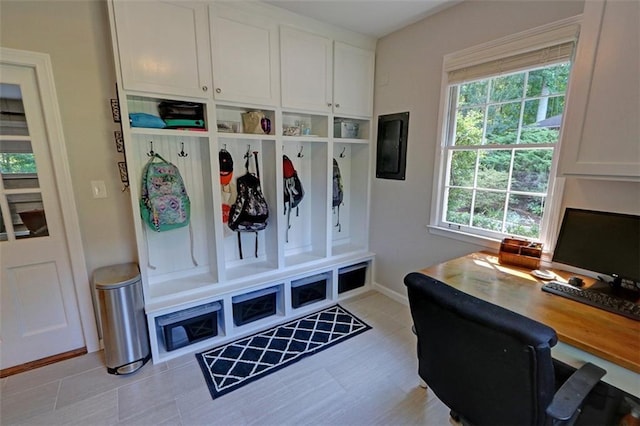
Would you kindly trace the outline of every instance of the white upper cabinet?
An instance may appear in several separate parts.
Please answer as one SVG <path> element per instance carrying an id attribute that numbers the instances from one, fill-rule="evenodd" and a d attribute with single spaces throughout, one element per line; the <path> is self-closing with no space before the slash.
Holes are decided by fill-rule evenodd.
<path id="1" fill-rule="evenodd" d="M 333 91 L 334 111 L 337 114 L 364 116 L 372 116 L 373 106 L 375 55 L 373 51 L 363 49 L 335 41 L 334 47 L 334 87 Z"/>
<path id="2" fill-rule="evenodd" d="M 282 105 L 285 108 L 300 109 L 330 113 L 332 109 L 333 76 L 332 71 L 332 40 L 324 37 L 286 27 L 281 27 L 280 34 Z"/>
<path id="3" fill-rule="evenodd" d="M 184 96 L 207 97 L 211 89 L 211 68 L 207 11 L 207 4 L 201 3 L 182 2 L 113 1 L 113 7 L 118 51 L 123 85 L 125 89 Z"/>
<path id="4" fill-rule="evenodd" d="M 219 4 L 211 6 L 210 19 L 212 32 L 214 96 L 217 100 L 233 101 L 256 104 L 275 105 L 279 104 L 279 91 L 278 26 L 267 17 Z"/>
<path id="5" fill-rule="evenodd" d="M 620 1 L 587 1 L 585 5 L 583 22 L 566 109 L 566 114 L 559 169 L 560 175 L 631 179 L 636 180 L 640 177 L 640 25 L 640 3 Z"/>
<path id="6" fill-rule="evenodd" d="M 283 108 L 299 109 L 344 115 L 371 116 L 373 107 L 374 52 L 329 39 L 325 37 L 286 27 L 280 27 L 282 104 Z"/>

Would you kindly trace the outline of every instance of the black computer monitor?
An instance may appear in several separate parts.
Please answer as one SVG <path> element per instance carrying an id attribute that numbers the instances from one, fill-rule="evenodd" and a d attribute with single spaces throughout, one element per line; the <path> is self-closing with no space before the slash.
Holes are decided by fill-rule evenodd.
<path id="1" fill-rule="evenodd" d="M 621 286 L 623 281 L 632 281 L 632 289 L 640 284 L 640 216 L 636 215 L 566 208 L 563 220 L 556 244 L 552 261 L 568 265 L 599 274 L 604 274 L 614 278 L 608 283 L 615 288 Z"/>

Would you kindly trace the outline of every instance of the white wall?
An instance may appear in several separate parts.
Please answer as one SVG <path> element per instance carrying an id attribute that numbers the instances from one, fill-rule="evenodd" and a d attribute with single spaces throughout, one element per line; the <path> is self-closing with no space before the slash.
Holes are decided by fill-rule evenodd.
<path id="1" fill-rule="evenodd" d="M 443 58 L 446 54 L 565 18 L 581 14 L 584 4 L 580 1 L 485 1 L 481 0 L 462 3 L 394 33 L 378 41 L 376 64 L 375 115 L 409 111 L 410 115 L 406 182 L 373 178 L 371 216 L 371 250 L 376 253 L 376 282 L 402 295 L 406 294 L 402 280 L 406 273 L 481 249 L 477 246 L 430 234 L 426 228 L 431 205 L 434 163 L 436 148 Z M 612 198 L 628 199 L 627 190 L 612 182 L 595 184 L 598 194 L 591 194 L 586 188 L 583 193 L 574 193 L 575 187 L 584 188 L 590 184 L 567 182 L 567 200 L 589 205 L 591 197 L 599 197 L 601 192 Z"/>
<path id="2" fill-rule="evenodd" d="M 116 97 L 114 64 L 112 54 L 106 2 L 96 0 L 74 1 L 23 1 L 3 0 L 0 4 L 0 44 L 4 47 L 47 53 L 51 56 L 75 197 L 79 216 L 87 269 L 90 275 L 97 267 L 136 260 L 129 192 L 122 192 L 117 163 L 123 158 L 116 150 L 112 132 L 119 127 L 111 120 L 110 99 Z M 90 184 L 91 179 L 105 181 L 108 197 L 104 199 L 93 199 Z"/>

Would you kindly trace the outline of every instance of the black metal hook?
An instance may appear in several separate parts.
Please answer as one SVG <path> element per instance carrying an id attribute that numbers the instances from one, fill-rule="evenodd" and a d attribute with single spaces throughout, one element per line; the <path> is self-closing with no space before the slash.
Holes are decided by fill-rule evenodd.
<path id="1" fill-rule="evenodd" d="M 181 142 L 181 150 L 178 154 L 179 157 L 187 157 L 188 155 L 188 153 L 184 152 L 184 144 L 185 143 Z"/>
<path id="2" fill-rule="evenodd" d="M 302 145 L 300 148 L 300 150 L 297 155 L 298 158 L 300 158 L 304 157 L 303 153 L 302 155 L 303 147 Z"/>
<path id="3" fill-rule="evenodd" d="M 251 155 L 251 145 L 248 145 L 247 148 L 247 150 L 243 158 L 248 159 Z"/>
<path id="4" fill-rule="evenodd" d="M 147 154 L 147 156 L 151 157 L 155 156 L 155 152 L 153 150 L 153 141 L 149 141 L 150 146 L 150 150 Z"/>
<path id="5" fill-rule="evenodd" d="M 339 156 L 340 158 L 344 158 L 345 157 L 345 153 L 344 155 L 346 148 L 347 147 L 343 147 L 343 149 Z"/>

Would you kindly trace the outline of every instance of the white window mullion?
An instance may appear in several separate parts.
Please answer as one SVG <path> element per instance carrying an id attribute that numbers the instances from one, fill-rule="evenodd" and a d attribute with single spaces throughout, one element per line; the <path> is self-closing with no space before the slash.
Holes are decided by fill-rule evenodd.
<path id="1" fill-rule="evenodd" d="M 508 208 L 509 199 L 511 194 L 511 188 L 513 169 L 515 154 L 515 150 L 511 148 L 511 156 L 509 168 L 508 178 L 506 190 L 505 202 L 503 208 L 502 232 L 506 234 L 506 224 Z"/>
<path id="2" fill-rule="evenodd" d="M 529 71 L 525 75 L 523 88 L 522 97 L 520 104 L 520 110 L 518 126 L 516 140 L 516 144 L 520 144 L 521 142 L 522 126 L 524 117 L 525 105 L 526 101 L 528 100 L 526 96 L 527 86 L 528 88 Z"/>

